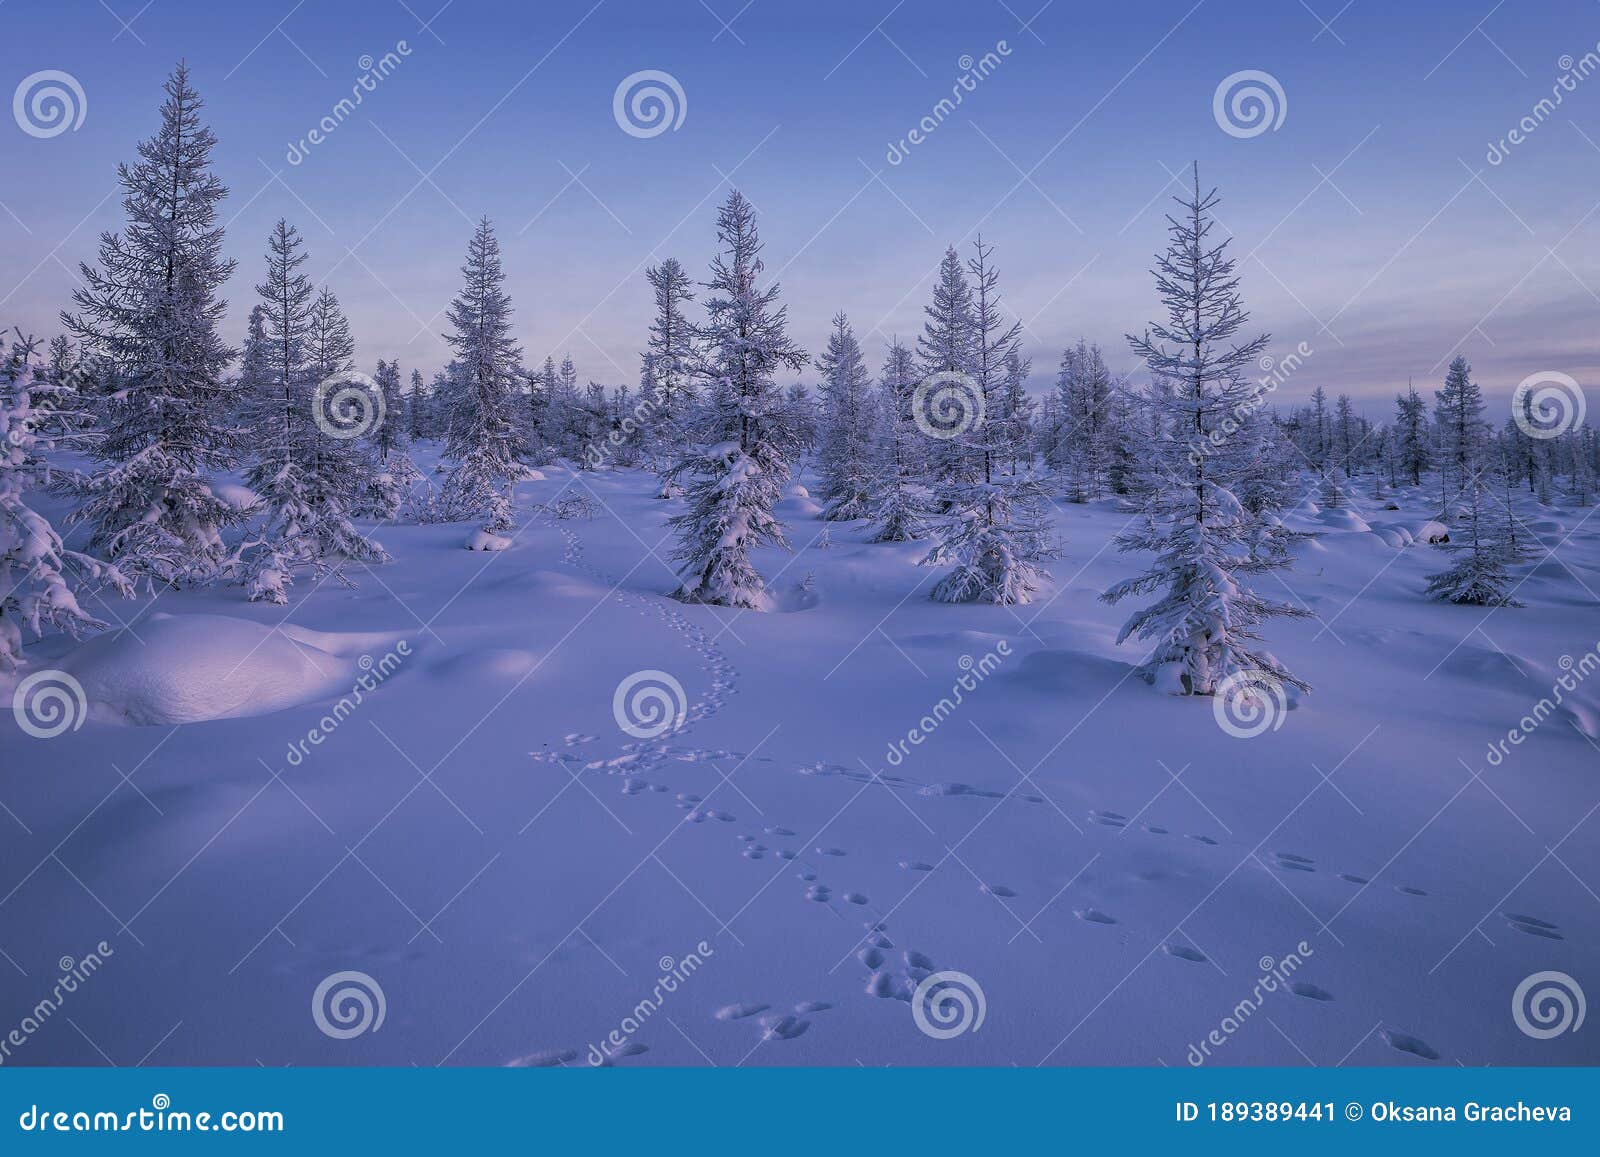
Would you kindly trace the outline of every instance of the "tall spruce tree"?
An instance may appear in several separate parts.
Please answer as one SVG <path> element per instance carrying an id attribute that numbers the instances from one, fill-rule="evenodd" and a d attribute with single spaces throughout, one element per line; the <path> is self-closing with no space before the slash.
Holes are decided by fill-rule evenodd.
<path id="1" fill-rule="evenodd" d="M 985 602 L 1005 605 L 1029 602 L 1046 574 L 1036 565 L 1044 541 L 1038 506 L 1040 489 L 1031 478 L 1005 476 L 1001 466 L 1019 455 L 1014 425 L 1006 420 L 1003 395 L 1008 365 L 1020 344 L 1021 324 L 1005 325 L 1001 317 L 998 272 L 992 261 L 992 249 L 979 238 L 967 267 L 971 280 L 966 376 L 956 408 L 966 410 L 952 435 L 939 440 L 947 469 L 934 482 L 939 508 L 952 516 L 937 528 L 934 546 L 922 563 L 952 568 L 931 588 L 930 595 L 937 602 Z M 938 405 L 937 394 L 930 393 L 928 401 Z"/>
<path id="2" fill-rule="evenodd" d="M 216 211 L 227 190 L 209 168 L 216 139 L 200 118 L 202 104 L 181 62 L 167 80 L 157 134 L 138 146 L 139 160 L 117 168 L 127 222 L 122 232 L 101 234 L 98 266 L 80 265 L 82 286 L 72 294 L 76 310 L 62 313 L 63 322 L 82 346 L 103 397 L 93 452 L 98 468 L 70 483 L 81 501 L 67 521 L 89 527 L 88 550 L 112 561 L 131 579 L 185 585 L 215 580 L 231 563 L 221 533 L 239 514 L 213 491 L 207 473 L 231 466 L 241 443 L 229 420 L 231 401 L 223 375 L 234 354 L 217 332 L 227 304 L 217 295 L 234 268 L 222 255 L 223 228 Z"/>
<path id="3" fill-rule="evenodd" d="M 1162 417 L 1162 436 L 1153 449 L 1164 478 L 1146 500 L 1143 524 L 1115 539 L 1121 551 L 1152 552 L 1156 557 L 1143 573 L 1113 586 L 1102 596 L 1112 604 L 1132 596 L 1159 593 L 1159 599 L 1130 616 L 1117 641 L 1133 637 L 1155 643 L 1140 672 L 1175 693 L 1210 695 L 1235 674 L 1253 682 L 1264 677 L 1304 689 L 1307 685 L 1257 645 L 1256 627 L 1269 617 L 1307 613 L 1270 600 L 1247 586 L 1248 573 L 1264 566 L 1249 560 L 1248 542 L 1257 525 L 1232 490 L 1243 474 L 1251 443 L 1228 434 L 1232 424 L 1258 406 L 1260 386 L 1245 375 L 1267 346 L 1266 334 L 1241 343 L 1234 337 L 1247 320 L 1226 242 L 1211 243 L 1217 192 L 1201 194 L 1196 165 L 1192 195 L 1176 198 L 1182 211 L 1169 215 L 1169 249 L 1157 258 L 1154 275 L 1168 318 L 1127 339 L 1155 379 L 1147 399 Z"/>
<path id="4" fill-rule="evenodd" d="M 913 398 L 919 380 L 911 350 L 895 338 L 890 345 L 880 376 L 877 429 L 877 476 L 873 499 L 872 515 L 876 522 L 871 542 L 907 542 L 920 540 L 928 536 L 927 497 L 921 478 L 926 439 L 916 427 L 913 416 Z"/>
<path id="5" fill-rule="evenodd" d="M 874 472 L 872 457 L 874 427 L 870 391 L 871 379 L 857 339 L 846 315 L 842 311 L 834 316 L 828 345 L 816 362 L 822 377 L 822 411 L 818 465 L 821 482 L 822 518 L 831 521 L 847 521 L 867 517 L 871 511 Z"/>
<path id="6" fill-rule="evenodd" d="M 499 244 L 487 216 L 476 226 L 461 273 L 465 284 L 447 311 L 451 330 L 445 337 L 455 353 L 455 371 L 447 406 L 445 455 L 451 462 L 444 488 L 443 503 L 455 520 L 481 519 L 485 530 L 497 532 L 513 528 L 512 488 L 531 474 L 519 459 L 520 425 L 514 410 L 521 350 L 511 335 L 511 301 L 506 292 Z"/>
<path id="7" fill-rule="evenodd" d="M 787 335 L 786 307 L 779 305 L 780 286 L 758 284 L 763 267 L 753 205 L 735 189 L 719 210 L 717 224 L 719 248 L 706 283 L 706 321 L 695 328 L 697 379 L 704 384 L 705 402 L 700 433 L 703 447 L 686 454 L 671 471 L 673 480 L 685 480 L 687 511 L 669 520 L 678 537 L 674 557 L 681 567 L 676 597 L 685 601 L 767 610 L 772 601 L 749 555 L 758 545 L 788 545 L 773 510 L 790 475 L 790 459 L 796 443 L 774 375 L 781 370 L 798 370 L 809 359 Z"/>

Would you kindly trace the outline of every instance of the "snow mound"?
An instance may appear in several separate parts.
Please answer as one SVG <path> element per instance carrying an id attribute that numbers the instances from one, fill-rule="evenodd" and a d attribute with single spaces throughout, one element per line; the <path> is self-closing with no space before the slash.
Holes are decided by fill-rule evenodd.
<path id="1" fill-rule="evenodd" d="M 781 518 L 788 521 L 801 521 L 815 518 L 821 514 L 822 508 L 818 503 L 806 496 L 796 496 L 783 499 L 774 508 Z"/>
<path id="2" fill-rule="evenodd" d="M 803 485 L 797 483 L 792 485 L 787 489 L 786 496 L 792 498 L 810 498 L 810 491 Z"/>
<path id="3" fill-rule="evenodd" d="M 1420 523 L 1413 532 L 1415 539 L 1431 544 L 1449 542 L 1449 530 L 1443 523 L 1430 520 Z"/>
<path id="4" fill-rule="evenodd" d="M 1318 519 L 1322 524 L 1337 529 L 1364 532 L 1370 529 L 1369 524 L 1356 512 L 1347 508 L 1330 509 L 1325 507 L 1319 514 Z"/>
<path id="5" fill-rule="evenodd" d="M 1408 526 L 1396 523 L 1374 522 L 1369 525 L 1372 532 L 1390 547 L 1401 549 L 1409 547 L 1416 541 L 1413 530 Z"/>
<path id="6" fill-rule="evenodd" d="M 482 529 L 477 529 L 470 534 L 465 543 L 466 549 L 476 551 L 502 551 L 511 546 L 511 539 L 491 533 Z"/>
<path id="7" fill-rule="evenodd" d="M 272 629 L 247 619 L 205 614 L 168 615 L 157 613 L 127 632 L 108 632 L 82 644 L 64 658 L 59 665 L 82 685 L 89 707 L 89 718 L 99 722 L 139 725 L 168 725 L 265 714 L 319 699 L 352 683 L 356 664 L 336 652 L 347 649 L 351 638 L 286 626 Z"/>

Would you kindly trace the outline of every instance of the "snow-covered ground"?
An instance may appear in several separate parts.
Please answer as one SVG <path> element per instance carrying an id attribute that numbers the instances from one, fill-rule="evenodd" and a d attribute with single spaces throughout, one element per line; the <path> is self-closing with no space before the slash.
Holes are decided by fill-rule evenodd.
<path id="1" fill-rule="evenodd" d="M 1535 1040 L 1516 1026 L 1513 991 L 1540 970 L 1600 979 L 1600 676 L 1582 684 L 1503 756 L 1488 753 L 1600 639 L 1600 523 L 1578 508 L 1525 508 L 1550 556 L 1518 590 L 1526 608 L 1489 611 L 1427 603 L 1420 591 L 1444 555 L 1413 536 L 1434 509 L 1423 494 L 1295 515 L 1293 526 L 1323 532 L 1267 591 L 1306 605 L 1316 618 L 1268 624 L 1269 647 L 1315 687 L 1250 739 L 1228 733 L 1207 700 L 1172 698 L 1129 676 L 1140 655 L 1113 642 L 1125 613 L 1097 596 L 1134 567 L 1108 543 L 1130 516 L 1112 503 L 1054 507 L 1063 553 L 1040 600 L 1022 608 L 933 604 L 921 545 L 867 545 L 864 524 L 822 524 L 803 495 L 781 505 L 796 551 L 760 554 L 779 609 L 741 614 L 669 601 L 667 515 L 648 474 L 555 470 L 517 490 L 522 525 L 501 550 L 465 550 L 465 525 L 382 527 L 394 564 L 294 592 L 286 609 L 247 603 L 235 587 L 88 607 L 128 626 L 77 647 L 58 639 L 31 648 L 35 668 L 65 669 L 86 689 L 87 721 L 49 739 L 0 721 L 0 1034 L 28 1018 L 70 965 L 95 952 L 103 959 L 4 1059 L 14 1064 L 584 1064 L 615 1030 L 617 1064 L 1539 1064 L 1600 1062 L 1594 1030 Z M 918 980 L 942 969 L 964 972 L 982 995 L 982 1025 L 944 1040 L 919 1029 L 909 997 Z M 353 970 L 383 990 L 382 1026 L 344 1040 L 321 1031 L 311 1009 L 319 983 Z M 533 510 L 561 493 L 595 498 L 597 517 L 553 522 Z M 681 728 L 649 739 L 649 709 L 672 703 L 675 680 L 688 706 Z"/>

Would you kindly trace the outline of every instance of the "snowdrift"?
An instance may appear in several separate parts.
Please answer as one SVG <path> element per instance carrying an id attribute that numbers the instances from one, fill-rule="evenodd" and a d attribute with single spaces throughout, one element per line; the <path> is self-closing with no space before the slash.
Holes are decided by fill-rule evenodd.
<path id="1" fill-rule="evenodd" d="M 91 721 L 135 725 L 168 725 L 264 714 L 316 700 L 351 685 L 358 663 L 345 655 L 367 637 L 315 632 L 288 625 L 271 628 L 246 619 L 208 614 L 186 614 L 180 617 L 157 613 L 128 630 L 103 634 L 80 645 L 58 664 L 83 686 Z"/>

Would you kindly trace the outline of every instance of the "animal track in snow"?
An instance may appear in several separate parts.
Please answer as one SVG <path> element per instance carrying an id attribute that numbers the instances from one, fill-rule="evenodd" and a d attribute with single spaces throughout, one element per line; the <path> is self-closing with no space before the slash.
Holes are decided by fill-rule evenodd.
<path id="1" fill-rule="evenodd" d="M 1510 912 L 1503 912 L 1502 915 L 1512 928 L 1530 935 L 1550 939 L 1561 940 L 1565 937 L 1559 932 L 1559 925 L 1532 916 Z"/>
<path id="2" fill-rule="evenodd" d="M 1420 1038 L 1399 1031 L 1380 1029 L 1380 1036 L 1391 1048 L 1417 1056 L 1427 1060 L 1438 1060 L 1441 1056 L 1434 1048 Z"/>

